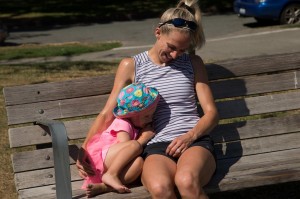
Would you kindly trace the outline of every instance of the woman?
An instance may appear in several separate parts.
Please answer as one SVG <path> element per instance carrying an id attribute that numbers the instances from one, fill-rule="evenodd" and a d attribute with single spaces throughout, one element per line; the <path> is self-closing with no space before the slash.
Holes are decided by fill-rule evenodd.
<path id="1" fill-rule="evenodd" d="M 161 22 L 155 30 L 156 42 L 150 50 L 139 54 L 131 58 L 126 58 L 122 60 L 118 68 L 112 92 L 105 106 L 92 126 L 82 147 L 84 149 L 88 140 L 100 129 L 108 127 L 113 119 L 112 111 L 119 92 L 124 86 L 134 82 L 143 82 L 147 86 L 156 87 L 161 95 L 153 120 L 154 137 L 148 142 L 143 154 L 144 160 L 142 175 L 142 182 L 153 198 L 175 198 L 175 188 L 176 186 L 182 198 L 208 198 L 202 187 L 208 183 L 214 172 L 217 165 L 214 156 L 213 144 L 208 133 L 214 128 L 218 121 L 218 114 L 211 91 L 208 84 L 208 80 L 203 62 L 199 56 L 185 54 L 188 50 L 199 48 L 204 44 L 205 40 L 201 24 L 201 14 L 196 0 L 181 0 L 175 8 L 171 8 L 165 11 L 161 18 Z M 77 164 L 80 173 L 83 177 L 89 170 L 81 159 Z M 196 95 L 203 110 L 204 115 L 199 119 L 197 110 Z"/>

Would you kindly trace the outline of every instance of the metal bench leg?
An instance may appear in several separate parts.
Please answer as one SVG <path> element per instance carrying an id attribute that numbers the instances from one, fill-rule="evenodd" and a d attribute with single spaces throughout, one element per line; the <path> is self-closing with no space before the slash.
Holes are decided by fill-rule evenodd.
<path id="1" fill-rule="evenodd" d="M 69 152 L 68 145 L 68 140 L 67 136 L 66 129 L 63 123 L 59 121 L 49 120 L 40 120 L 35 123 L 35 124 L 46 127 L 48 128 L 52 138 L 53 153 L 54 159 L 55 176 L 56 190 L 56 198 L 59 199 L 71 199 L 72 197 L 71 179 L 70 168 Z"/>

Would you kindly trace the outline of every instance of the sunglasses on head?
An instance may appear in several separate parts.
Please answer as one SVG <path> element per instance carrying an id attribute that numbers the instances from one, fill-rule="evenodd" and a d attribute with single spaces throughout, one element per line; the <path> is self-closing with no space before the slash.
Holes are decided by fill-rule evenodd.
<path id="1" fill-rule="evenodd" d="M 193 31 L 195 31 L 197 27 L 197 24 L 195 22 L 186 20 L 181 18 L 176 18 L 172 19 L 162 23 L 159 23 L 159 28 L 164 25 L 167 24 L 171 24 L 175 27 L 180 28 L 187 28 Z"/>

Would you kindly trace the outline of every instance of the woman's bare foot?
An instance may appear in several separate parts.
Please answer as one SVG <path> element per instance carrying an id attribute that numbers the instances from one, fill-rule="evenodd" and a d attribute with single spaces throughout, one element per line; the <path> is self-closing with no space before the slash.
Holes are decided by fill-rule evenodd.
<path id="1" fill-rule="evenodd" d="M 123 185 L 118 177 L 119 176 L 112 175 L 108 173 L 105 173 L 102 177 L 102 179 L 103 183 L 104 183 L 109 186 L 116 190 L 117 192 L 122 193 L 129 193 L 131 192 L 129 188 L 128 188 L 124 185 Z"/>
<path id="2" fill-rule="evenodd" d="M 88 184 L 86 188 L 86 194 L 88 198 L 104 193 L 112 191 L 112 189 L 103 183 L 97 183 L 95 184 Z"/>

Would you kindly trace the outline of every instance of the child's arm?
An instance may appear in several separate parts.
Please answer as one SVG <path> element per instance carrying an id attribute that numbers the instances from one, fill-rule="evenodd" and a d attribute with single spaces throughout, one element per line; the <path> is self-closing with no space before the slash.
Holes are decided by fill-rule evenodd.
<path id="1" fill-rule="evenodd" d="M 146 145 L 149 140 L 153 138 L 155 134 L 151 124 L 148 124 L 145 128 L 141 129 L 139 138 L 137 139 L 137 143 L 138 141 L 141 146 L 142 146 Z"/>
<path id="2" fill-rule="evenodd" d="M 121 131 L 117 133 L 117 139 L 119 142 L 123 142 L 131 140 L 129 135 L 128 132 L 122 131 Z"/>

